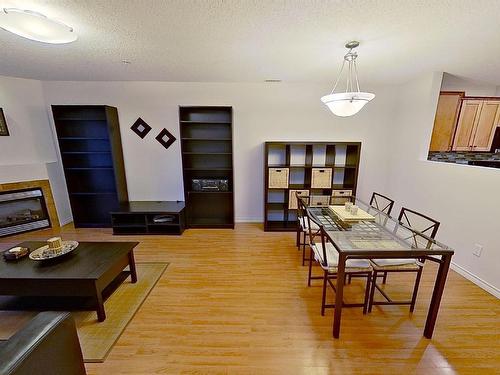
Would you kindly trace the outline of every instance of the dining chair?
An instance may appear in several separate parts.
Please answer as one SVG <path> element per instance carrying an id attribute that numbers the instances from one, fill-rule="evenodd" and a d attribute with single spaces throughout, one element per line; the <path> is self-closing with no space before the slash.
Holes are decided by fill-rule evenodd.
<path id="1" fill-rule="evenodd" d="M 373 192 L 370 201 L 369 205 L 384 213 L 390 217 L 391 212 L 393 208 L 395 201 L 386 196 L 376 192 Z M 382 283 L 385 284 L 388 276 L 387 271 L 378 276 L 382 277 Z"/>
<path id="2" fill-rule="evenodd" d="M 390 216 L 392 209 L 394 205 L 394 200 L 391 199 L 386 196 L 383 195 L 376 192 L 373 192 L 369 203 L 370 205 L 371 206 L 386 214 Z"/>
<path id="3" fill-rule="evenodd" d="M 318 220 L 306 208 L 306 216 L 309 223 L 309 244 L 310 248 L 308 280 L 308 287 L 313 279 L 323 279 L 322 300 L 321 315 L 323 316 L 326 308 L 334 308 L 335 304 L 326 304 L 326 296 L 327 284 L 331 286 L 335 293 L 335 284 L 331 281 L 337 278 L 338 262 L 338 252 L 334 244 L 330 241 L 322 223 Z M 360 259 L 348 259 L 346 263 L 345 271 L 346 275 L 364 276 L 366 279 L 365 293 L 363 303 L 348 303 L 342 302 L 342 307 L 363 307 L 363 314 L 366 314 L 368 306 L 372 268 L 368 260 Z M 313 261 L 318 262 L 323 271 L 323 276 L 312 276 L 312 267 Z M 311 230 L 313 224 L 317 225 L 320 229 L 317 231 Z"/>
<path id="4" fill-rule="evenodd" d="M 309 196 L 300 195 L 296 193 L 297 205 L 297 216 L 296 243 L 299 250 L 302 250 L 302 266 L 304 266 L 306 261 L 306 246 L 309 244 L 307 243 L 308 227 L 309 223 L 306 216 L 306 202 L 308 202 L 310 198 Z M 311 223 L 313 231 L 318 231 L 319 227 L 314 223 Z"/>
<path id="5" fill-rule="evenodd" d="M 328 195 L 319 195 L 315 194 L 309 195 L 301 195 L 296 192 L 297 204 L 297 237 L 296 241 L 299 251 L 302 247 L 302 265 L 304 266 L 306 261 L 308 261 L 308 258 L 306 258 L 306 248 L 308 244 L 306 239 L 308 231 L 308 227 L 309 223 L 306 218 L 305 211 L 307 208 L 312 206 L 317 207 L 327 207 L 331 202 L 332 197 Z M 319 230 L 319 227 L 312 221 L 312 230 L 316 232 Z M 301 238 L 303 235 L 303 242 L 301 242 Z"/>
<path id="6" fill-rule="evenodd" d="M 372 281 L 368 311 L 371 312 L 373 305 L 410 305 L 410 312 L 414 311 L 415 304 L 422 272 L 423 268 L 423 261 L 414 259 L 374 259 L 370 261 L 373 269 Z M 432 241 L 424 238 L 434 239 L 441 223 L 416 211 L 403 207 L 399 213 L 398 220 L 404 227 L 410 228 L 416 231 L 412 233 L 408 239 L 410 245 L 415 248 L 423 246 L 417 242 L 418 238 L 427 242 L 426 247 L 428 248 L 432 245 Z M 410 300 L 400 301 L 395 301 L 375 282 L 380 273 L 415 273 L 416 275 L 412 295 Z M 374 301 L 375 289 L 384 297 L 385 301 Z M 424 235 L 423 237 L 419 233 Z"/>

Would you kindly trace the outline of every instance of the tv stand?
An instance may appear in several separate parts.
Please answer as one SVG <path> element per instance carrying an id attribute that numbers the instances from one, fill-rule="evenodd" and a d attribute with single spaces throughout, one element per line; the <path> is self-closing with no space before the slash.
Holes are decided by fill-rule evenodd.
<path id="1" fill-rule="evenodd" d="M 185 226 L 185 218 L 184 214 L 185 204 L 183 201 L 130 201 L 130 202 L 122 204 L 118 210 L 111 213 L 113 233 L 115 235 L 141 234 L 178 235 L 183 233 Z"/>

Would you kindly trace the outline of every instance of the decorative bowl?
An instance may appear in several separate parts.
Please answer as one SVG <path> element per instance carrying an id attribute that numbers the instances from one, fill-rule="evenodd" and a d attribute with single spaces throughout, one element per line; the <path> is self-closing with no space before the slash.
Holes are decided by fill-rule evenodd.
<path id="1" fill-rule="evenodd" d="M 45 245 L 33 251 L 29 254 L 29 258 L 36 261 L 42 261 L 57 258 L 67 254 L 71 252 L 76 249 L 79 244 L 77 241 L 62 241 L 62 247 L 61 251 L 56 253 L 49 249 L 49 245 Z"/>

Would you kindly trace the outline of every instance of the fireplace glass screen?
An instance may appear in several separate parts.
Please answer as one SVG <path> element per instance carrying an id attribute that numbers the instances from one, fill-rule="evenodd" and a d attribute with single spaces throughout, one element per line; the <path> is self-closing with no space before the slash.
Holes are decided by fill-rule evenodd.
<path id="1" fill-rule="evenodd" d="M 31 189 L 29 190 L 21 190 L 4 192 L 0 193 L 0 236 L 4 236 L 43 228 L 50 227 L 50 222 L 42 190 L 40 189 Z"/>

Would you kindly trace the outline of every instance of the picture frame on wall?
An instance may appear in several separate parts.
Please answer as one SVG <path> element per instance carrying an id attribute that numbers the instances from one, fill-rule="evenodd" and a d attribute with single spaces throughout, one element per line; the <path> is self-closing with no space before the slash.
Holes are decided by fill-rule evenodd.
<path id="1" fill-rule="evenodd" d="M 0 136 L 9 136 L 9 133 L 3 110 L 4 109 L 0 108 Z"/>

